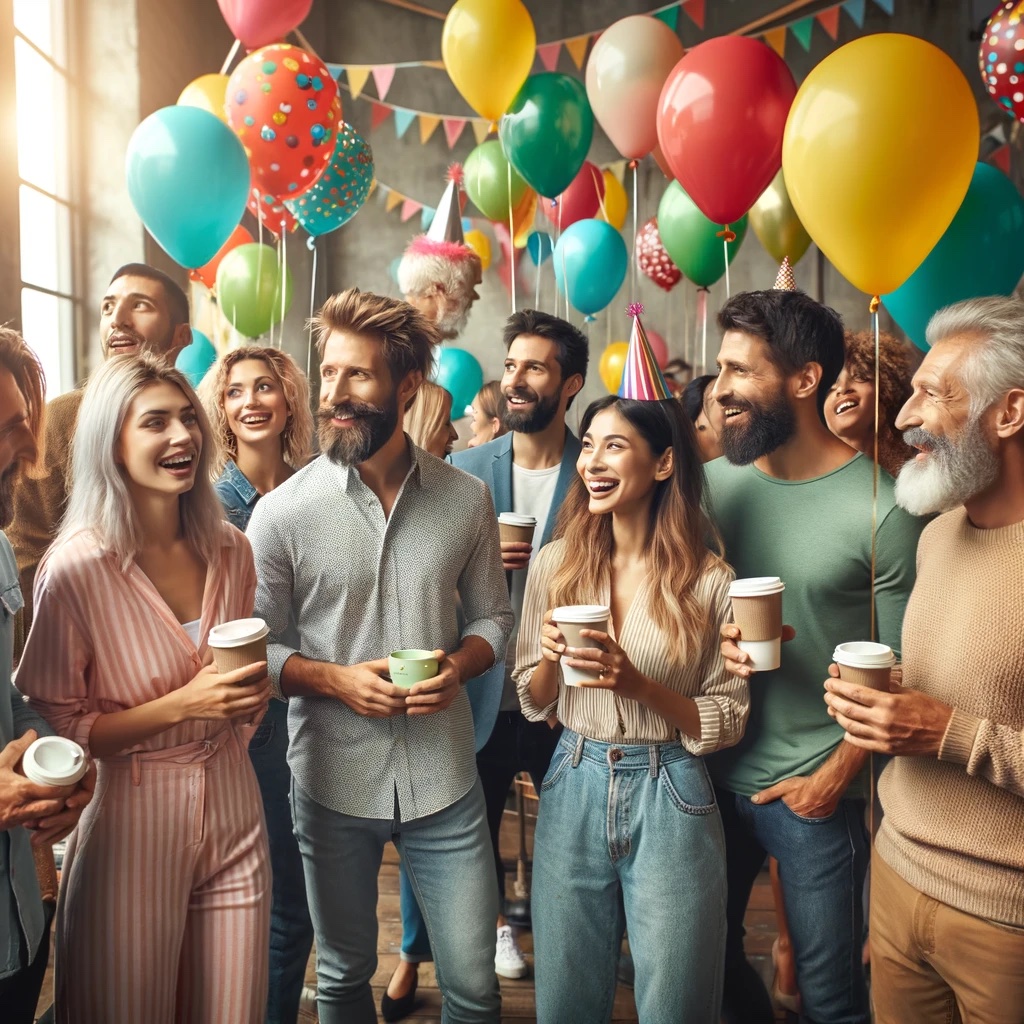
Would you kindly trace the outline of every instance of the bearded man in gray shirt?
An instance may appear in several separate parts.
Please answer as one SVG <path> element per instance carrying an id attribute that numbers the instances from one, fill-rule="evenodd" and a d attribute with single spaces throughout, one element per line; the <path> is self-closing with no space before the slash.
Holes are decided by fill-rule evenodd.
<path id="1" fill-rule="evenodd" d="M 496 889 L 481 787 L 475 770 L 473 718 L 463 684 L 488 669 L 504 651 L 513 623 L 493 506 L 484 484 L 415 447 L 403 432 L 403 412 L 428 370 L 437 329 L 407 303 L 350 289 L 329 299 L 315 319 L 321 376 L 319 437 L 323 454 L 258 503 L 248 529 L 258 572 L 256 611 L 270 626 L 268 657 L 271 680 L 288 701 L 293 817 L 303 860 L 317 949 L 319 1019 L 326 1024 L 374 1024 L 376 1015 L 370 982 L 377 965 L 377 877 L 384 845 L 390 839 L 399 849 L 427 921 L 447 1022 L 499 1022 L 500 1000 L 494 969 Z M 433 650 L 440 662 L 438 675 L 406 689 L 388 678 L 388 653 L 411 648 Z M 465 625 L 459 630 L 456 599 L 461 599 Z"/>

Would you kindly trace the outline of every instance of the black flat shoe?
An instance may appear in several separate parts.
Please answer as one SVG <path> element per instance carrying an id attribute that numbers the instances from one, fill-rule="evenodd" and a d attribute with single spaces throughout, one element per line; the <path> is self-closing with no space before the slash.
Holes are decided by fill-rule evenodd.
<path id="1" fill-rule="evenodd" d="M 408 993 L 397 999 L 392 999 L 385 990 L 381 998 L 381 1013 L 383 1020 L 389 1024 L 400 1021 L 410 1015 L 415 1007 L 416 995 L 418 984 L 418 973 L 414 978 L 413 986 Z"/>

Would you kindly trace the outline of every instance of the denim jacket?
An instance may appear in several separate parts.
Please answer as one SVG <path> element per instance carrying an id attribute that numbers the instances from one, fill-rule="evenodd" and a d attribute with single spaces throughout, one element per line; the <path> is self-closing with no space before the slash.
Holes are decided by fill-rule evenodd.
<path id="1" fill-rule="evenodd" d="M 44 910 L 39 890 L 28 832 L 20 826 L 0 831 L 0 981 L 31 963 L 40 945 L 44 928 Z M 53 731 L 41 717 L 30 709 L 11 681 L 13 649 L 14 616 L 23 605 L 14 553 L 5 535 L 0 531 L 0 749 L 32 727 L 41 735 L 52 735 Z"/>
<path id="2" fill-rule="evenodd" d="M 256 489 L 233 461 L 229 457 L 215 487 L 229 522 L 241 531 L 245 532 L 254 509 L 261 496 Z"/>

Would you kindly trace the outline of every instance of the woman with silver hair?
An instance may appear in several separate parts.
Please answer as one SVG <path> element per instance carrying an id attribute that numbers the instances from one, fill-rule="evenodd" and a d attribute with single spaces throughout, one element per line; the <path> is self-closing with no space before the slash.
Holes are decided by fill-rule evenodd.
<path id="1" fill-rule="evenodd" d="M 108 360 L 86 389 L 73 444 L 71 498 L 64 522 L 36 577 L 36 613 L 20 666 L 17 684 L 57 732 L 77 742 L 98 765 L 97 792 L 69 843 L 61 882 L 56 935 L 56 1017 L 67 1024 L 131 1021 L 159 1024 L 218 1021 L 258 1024 L 265 1015 L 270 883 L 266 835 L 256 777 L 244 749 L 271 694 L 265 661 L 222 674 L 210 662 L 209 632 L 216 625 L 251 615 L 256 583 L 252 554 L 244 535 L 226 523 L 209 475 L 215 443 L 200 402 L 182 374 L 151 359 L 124 356 Z"/>

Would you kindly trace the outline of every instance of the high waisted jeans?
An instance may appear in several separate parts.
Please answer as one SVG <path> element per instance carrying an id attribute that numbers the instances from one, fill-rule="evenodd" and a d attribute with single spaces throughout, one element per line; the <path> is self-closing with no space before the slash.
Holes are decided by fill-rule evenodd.
<path id="1" fill-rule="evenodd" d="M 533 885 L 537 1024 L 600 1024 L 610 1019 L 616 983 L 616 968 L 623 931 L 627 924 L 635 969 L 635 995 L 640 1024 L 718 1024 L 725 939 L 726 874 L 723 830 L 704 762 L 677 743 L 629 745 L 595 742 L 566 729 L 558 745 L 543 784 L 535 841 Z"/>

